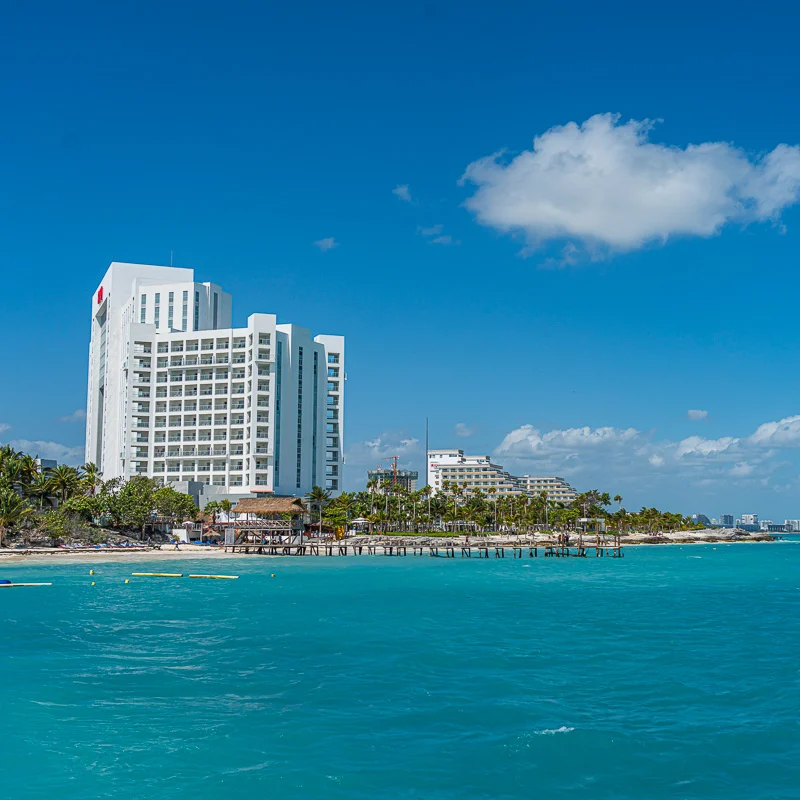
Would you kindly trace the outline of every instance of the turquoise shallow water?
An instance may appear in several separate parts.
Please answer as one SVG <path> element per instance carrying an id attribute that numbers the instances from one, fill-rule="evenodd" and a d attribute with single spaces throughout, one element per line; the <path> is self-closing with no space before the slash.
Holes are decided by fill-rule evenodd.
<path id="1" fill-rule="evenodd" d="M 3 739 L 0 749 L 0 781 L 6 796 L 77 798 L 555 798 L 800 798 L 800 544 L 629 548 L 625 559 L 450 560 L 423 558 L 243 559 L 216 564 L 182 561 L 176 571 L 221 571 L 242 575 L 236 582 L 124 579 L 131 571 L 164 570 L 163 562 L 97 565 L 94 588 L 86 565 L 0 566 L 1 578 L 54 581 L 54 587 L 0 591 L 0 699 Z"/>

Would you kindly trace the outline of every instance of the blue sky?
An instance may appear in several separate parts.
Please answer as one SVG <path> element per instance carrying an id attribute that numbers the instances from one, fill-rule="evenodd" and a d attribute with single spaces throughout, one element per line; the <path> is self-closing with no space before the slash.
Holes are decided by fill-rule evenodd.
<path id="1" fill-rule="evenodd" d="M 170 258 L 232 291 L 237 324 L 255 309 L 348 339 L 347 484 L 362 485 L 365 470 L 393 453 L 421 470 L 425 416 L 431 419 L 431 444 L 490 454 L 516 472 L 565 475 L 578 487 L 620 491 L 628 508 L 652 504 L 689 513 L 756 512 L 775 518 L 800 517 L 797 322 L 800 168 L 794 7 L 762 3 L 751 11 L 704 3 L 676 3 L 657 15 L 632 4 L 446 4 L 157 4 L 12 4 L 0 32 L 3 171 L 0 178 L 0 253 L 6 389 L 0 396 L 0 437 L 69 460 L 82 445 L 90 294 L 112 259 L 167 264 Z"/>

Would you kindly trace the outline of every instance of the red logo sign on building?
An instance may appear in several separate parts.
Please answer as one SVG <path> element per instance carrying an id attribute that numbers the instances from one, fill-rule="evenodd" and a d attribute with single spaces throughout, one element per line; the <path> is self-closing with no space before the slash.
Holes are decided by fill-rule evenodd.
<path id="1" fill-rule="evenodd" d="M 101 304 L 103 297 L 103 287 L 101 286 L 98 291 L 97 296 L 97 304 Z"/>

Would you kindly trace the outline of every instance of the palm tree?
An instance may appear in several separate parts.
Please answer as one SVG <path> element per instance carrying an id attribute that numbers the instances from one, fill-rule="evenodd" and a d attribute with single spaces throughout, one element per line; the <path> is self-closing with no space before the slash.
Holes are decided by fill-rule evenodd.
<path id="1" fill-rule="evenodd" d="M 226 514 L 226 521 L 230 521 L 230 514 L 234 507 L 233 501 L 226 497 L 218 502 L 218 506 L 219 510 Z"/>
<path id="2" fill-rule="evenodd" d="M 59 465 L 51 471 L 50 476 L 55 495 L 59 501 L 63 503 L 76 493 L 80 485 L 80 480 L 76 469 L 66 465 Z"/>
<path id="3" fill-rule="evenodd" d="M 37 473 L 32 482 L 27 485 L 25 490 L 28 495 L 39 499 L 38 507 L 41 512 L 44 499 L 50 496 L 52 489 L 51 479 L 45 473 Z"/>
<path id="4" fill-rule="evenodd" d="M 0 491 L 0 547 L 2 547 L 4 535 L 7 529 L 11 527 L 31 513 L 32 510 L 28 502 L 20 497 L 13 489 L 7 488 Z"/>
<path id="5" fill-rule="evenodd" d="M 81 483 L 88 489 L 91 496 L 95 496 L 98 488 L 102 486 L 101 473 L 95 464 L 91 462 L 88 462 L 80 467 L 81 475 Z"/>
<path id="6" fill-rule="evenodd" d="M 22 481 L 26 484 L 30 484 L 39 473 L 39 465 L 36 458 L 28 454 L 23 454 L 18 460 L 20 467 Z"/>
<path id="7" fill-rule="evenodd" d="M 322 537 L 322 514 L 323 506 L 329 501 L 331 494 L 329 490 L 325 489 L 315 484 L 310 491 L 305 495 L 306 499 L 312 507 L 315 505 L 319 508 L 319 536 Z"/>

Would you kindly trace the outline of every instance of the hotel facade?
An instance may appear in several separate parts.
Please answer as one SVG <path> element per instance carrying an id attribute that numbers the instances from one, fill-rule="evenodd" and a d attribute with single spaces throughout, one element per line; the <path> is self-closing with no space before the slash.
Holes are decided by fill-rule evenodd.
<path id="1" fill-rule="evenodd" d="M 196 282 L 191 269 L 121 263 L 112 263 L 92 298 L 87 411 L 86 460 L 96 463 L 106 479 L 145 475 L 166 484 L 201 484 L 217 495 L 261 493 L 302 496 L 316 483 L 338 494 L 342 486 L 345 361 L 344 337 L 316 334 L 293 324 L 278 324 L 275 314 L 251 314 L 245 327 L 232 328 L 232 297 L 217 284 Z"/>
<path id="2" fill-rule="evenodd" d="M 577 492 L 562 478 L 554 476 L 514 476 L 505 471 L 502 466 L 494 463 L 485 455 L 475 456 L 465 455 L 464 451 L 459 449 L 440 449 L 427 451 L 427 481 L 434 495 L 440 493 L 452 494 L 451 487 L 456 483 L 466 494 L 479 489 L 485 494 L 497 497 L 511 496 L 523 494 L 537 496 L 545 491 L 550 502 L 571 503 L 577 496 Z"/>

